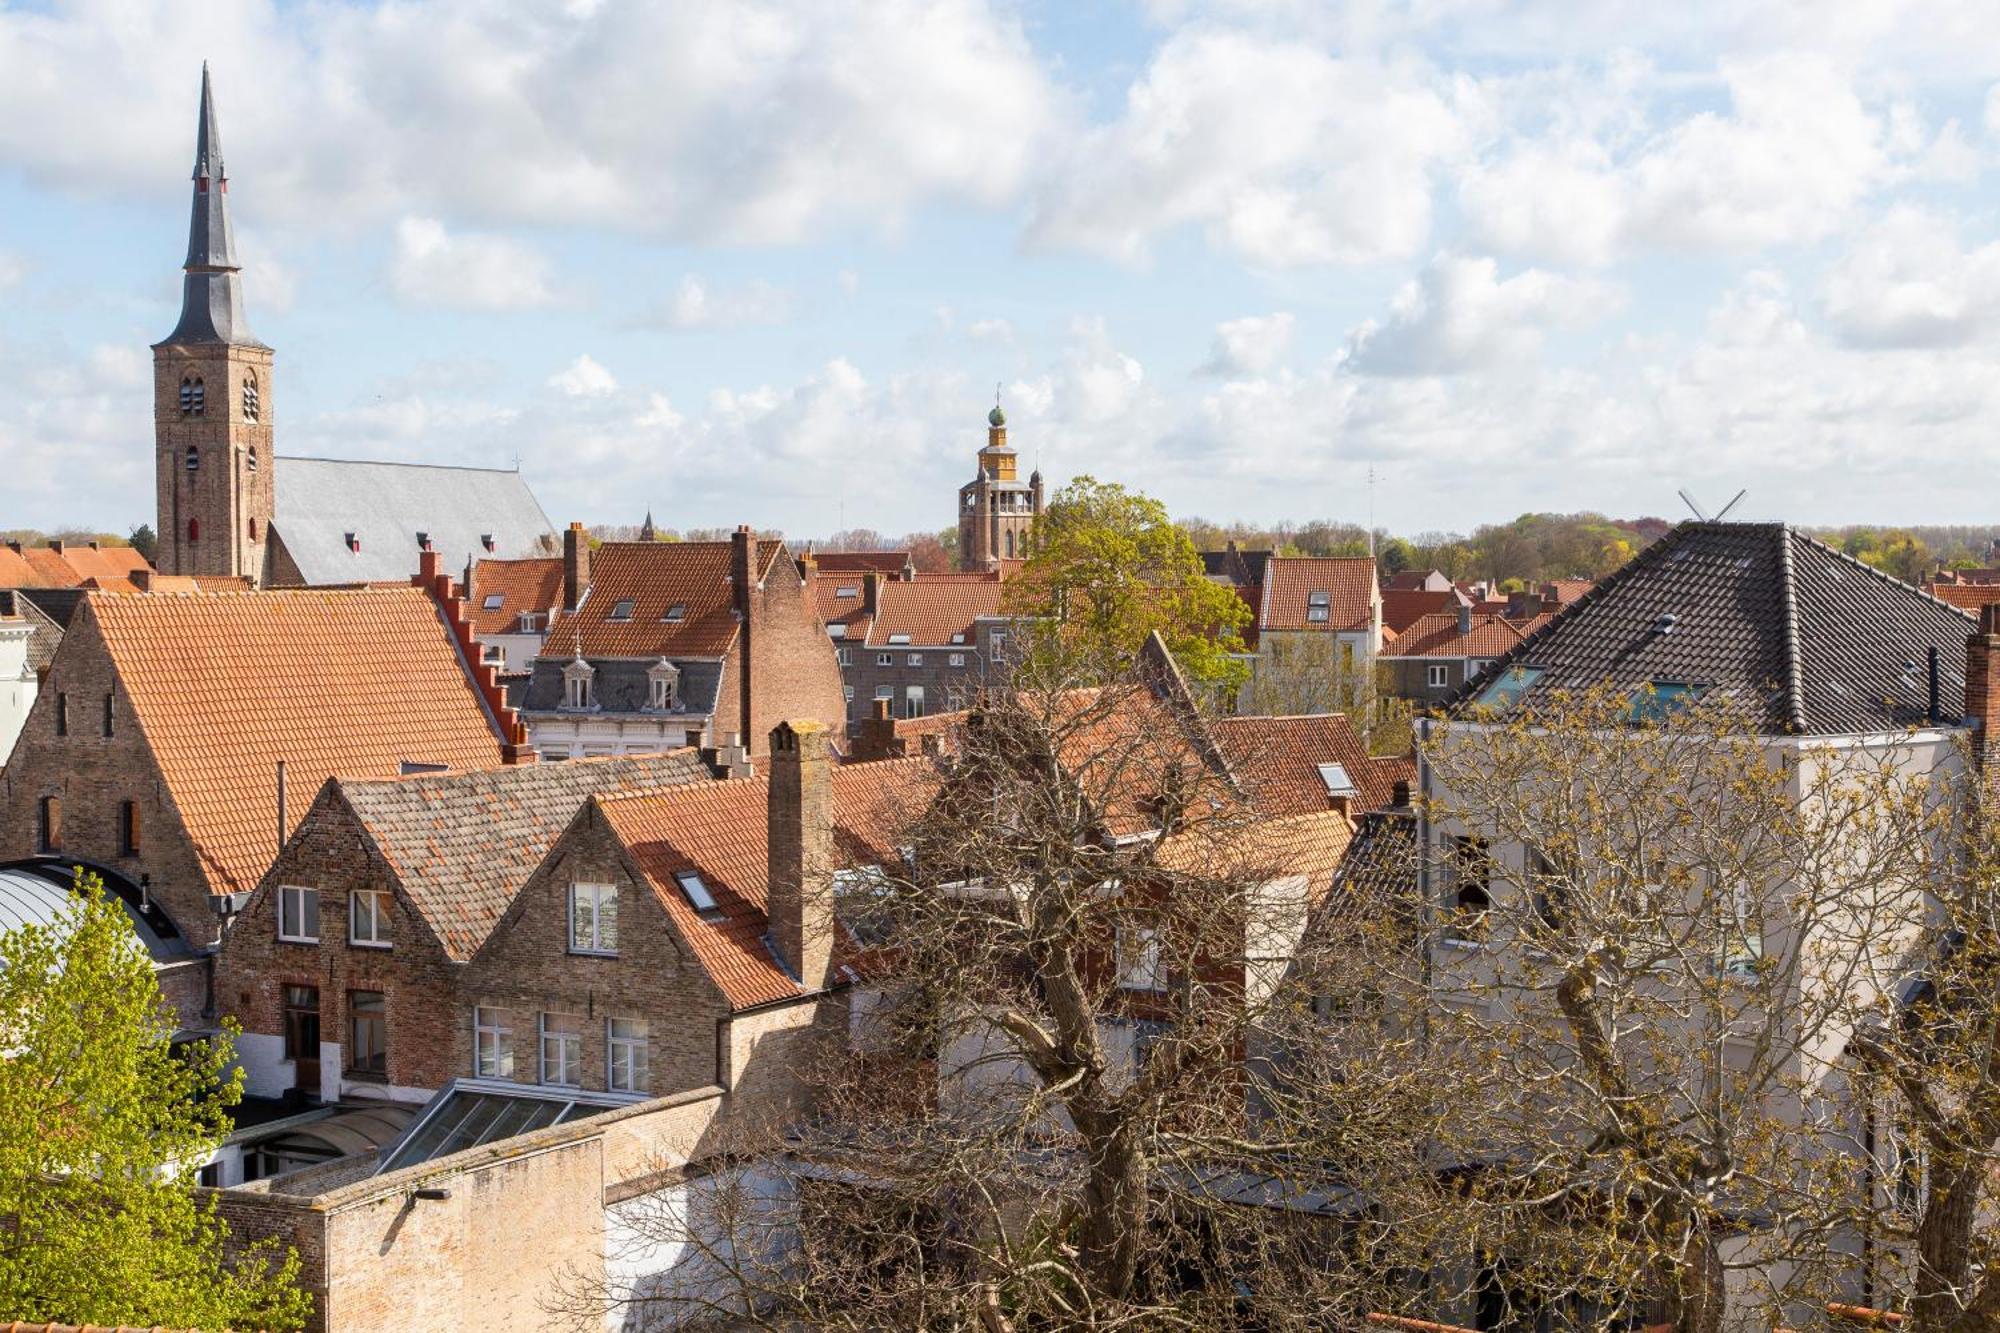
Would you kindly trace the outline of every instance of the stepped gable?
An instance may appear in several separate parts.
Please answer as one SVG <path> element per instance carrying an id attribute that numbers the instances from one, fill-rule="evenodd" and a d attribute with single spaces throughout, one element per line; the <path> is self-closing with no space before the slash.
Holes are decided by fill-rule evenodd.
<path id="1" fill-rule="evenodd" d="M 1928 652 L 1939 651 L 1939 714 L 1954 721 L 1964 713 L 1965 642 L 1975 623 L 1962 612 L 1782 524 L 1689 521 L 1678 526 L 1550 620 L 1463 688 L 1448 706 L 1456 715 L 1470 716 L 1486 688 L 1517 667 L 1541 670 L 1528 691 L 1690 684 L 1755 706 L 1768 733 L 1821 735 L 1875 733 L 1924 724 L 1929 714 Z"/>

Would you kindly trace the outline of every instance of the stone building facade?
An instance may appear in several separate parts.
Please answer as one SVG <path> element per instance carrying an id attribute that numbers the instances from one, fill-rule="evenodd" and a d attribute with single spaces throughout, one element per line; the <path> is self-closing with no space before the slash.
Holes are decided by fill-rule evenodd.
<path id="1" fill-rule="evenodd" d="M 885 700 L 896 717 L 908 719 L 966 707 L 982 686 L 1003 680 L 1013 639 L 1010 618 L 1001 613 L 1003 586 L 997 578 L 971 579 L 958 576 L 918 576 L 912 580 L 886 579 L 872 572 L 833 576 L 821 571 L 815 579 L 815 593 L 840 670 L 850 736 Z"/>

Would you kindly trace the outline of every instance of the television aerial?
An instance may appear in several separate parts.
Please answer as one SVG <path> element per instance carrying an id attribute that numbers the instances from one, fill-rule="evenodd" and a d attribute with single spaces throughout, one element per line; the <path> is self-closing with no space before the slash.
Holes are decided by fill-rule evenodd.
<path id="1" fill-rule="evenodd" d="M 1685 488 L 1679 488 L 1677 493 L 1683 502 L 1698 519 L 1704 522 L 1722 522 L 1747 493 L 1747 489 L 1740 489 L 1732 499 L 1717 513 L 1710 515 Z"/>

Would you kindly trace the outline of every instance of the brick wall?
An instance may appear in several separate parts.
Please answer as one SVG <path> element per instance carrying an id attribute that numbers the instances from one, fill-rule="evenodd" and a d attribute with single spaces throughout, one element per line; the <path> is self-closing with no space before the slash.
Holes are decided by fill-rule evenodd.
<path id="1" fill-rule="evenodd" d="M 456 975 L 462 968 L 449 959 L 402 896 L 391 869 L 373 849 L 361 825 L 329 781 L 298 824 L 288 844 L 225 937 L 216 964 L 217 1010 L 240 1021 L 246 1033 L 282 1037 L 283 992 L 288 983 L 318 987 L 322 1042 L 348 1046 L 349 994 L 354 991 L 381 991 L 386 999 L 387 1084 L 406 1089 L 433 1089 L 470 1068 L 460 1056 Z M 278 939 L 278 887 L 284 883 L 319 889 L 319 942 L 307 945 Z M 390 890 L 388 950 L 349 943 L 349 894 L 358 889 Z"/>
<path id="2" fill-rule="evenodd" d="M 1005 674 L 1003 663 L 1009 632 L 1007 621 L 996 618 L 975 622 L 972 642 L 961 645 L 869 645 L 858 642 L 835 645 L 849 653 L 847 663 L 839 668 L 843 683 L 852 689 L 852 698 L 846 701 L 847 734 L 854 734 L 872 714 L 877 687 L 889 687 L 894 717 L 910 717 L 908 687 L 916 685 L 924 690 L 924 716 L 967 707 L 982 685 L 1001 682 Z M 960 657 L 962 665 L 951 666 L 952 656 Z M 890 662 L 885 666 L 878 661 L 885 654 Z M 994 643 L 996 631 L 1002 637 L 999 646 Z"/>
<path id="3" fill-rule="evenodd" d="M 783 720 L 809 718 L 821 721 L 841 735 L 847 715 L 840 672 L 833 648 L 794 561 L 779 559 L 760 588 L 750 589 L 751 695 L 750 723 L 744 741 L 758 757 L 767 753 L 770 730 Z M 741 710 L 733 706 L 727 711 L 718 703 L 716 729 L 734 730 Z M 725 696 L 732 672 L 725 674 Z"/>
<path id="4" fill-rule="evenodd" d="M 149 875 L 151 893 L 191 943 L 206 945 L 218 938 L 220 923 L 210 905 L 210 886 L 133 716 L 87 599 L 74 617 L 0 779 L 0 861 L 37 856 L 41 800 L 52 795 L 61 801 L 61 855 L 108 868 L 136 882 Z M 120 824 L 121 802 L 137 804 L 141 841 L 136 855 L 125 855 Z M 103 700 L 113 695 L 113 736 L 103 736 Z M 66 699 L 67 735 L 56 734 L 56 716 Z"/>
<path id="5" fill-rule="evenodd" d="M 539 1082 L 538 1018 L 543 1012 L 573 1014 L 581 1019 L 584 1088 L 608 1087 L 606 1023 L 611 1017 L 644 1019 L 648 1024 L 649 1091 L 661 1095 L 716 1082 L 718 1022 L 728 1012 L 723 998 L 693 958 L 683 954 L 650 887 L 630 873 L 616 842 L 593 805 L 586 807 L 524 887 L 493 936 L 468 967 L 463 983 L 458 1039 L 462 1068 L 471 1069 L 471 1006 L 483 1005 L 505 1012 L 511 1029 L 517 1082 Z M 614 884 L 618 901 L 618 954 L 613 958 L 569 952 L 568 903 L 570 886 L 577 882 Z"/>

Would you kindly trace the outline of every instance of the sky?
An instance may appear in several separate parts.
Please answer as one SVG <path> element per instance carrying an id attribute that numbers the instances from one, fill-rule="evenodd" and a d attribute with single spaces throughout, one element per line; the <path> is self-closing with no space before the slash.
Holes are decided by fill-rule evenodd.
<path id="1" fill-rule="evenodd" d="M 1747 487 L 1738 515 L 1814 523 L 1991 522 L 2000 425 L 2000 35 L 1989 2 L 1506 0 L 1053 0 L 442 0 L 438 3 L 0 3 L 0 526 L 128 528 L 152 518 L 150 351 L 176 322 L 201 62 L 211 65 L 251 327 L 278 355 L 265 399 L 280 453 L 520 468 L 554 521 L 764 528 L 811 536 L 863 525 L 891 534 L 950 525 L 997 389 L 1025 468 L 1121 481 L 1210 520 L 1368 520 L 1404 533 L 1466 529 L 1534 509 L 1680 517 L 1679 486 L 1714 506 Z"/>

